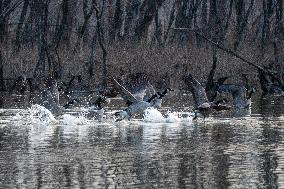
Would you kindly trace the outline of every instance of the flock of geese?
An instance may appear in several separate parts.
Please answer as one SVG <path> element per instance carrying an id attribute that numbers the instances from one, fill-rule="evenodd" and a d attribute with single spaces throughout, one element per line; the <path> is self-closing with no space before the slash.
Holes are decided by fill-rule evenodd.
<path id="1" fill-rule="evenodd" d="M 200 117 L 204 118 L 209 116 L 213 113 L 217 113 L 221 111 L 231 111 L 233 116 L 244 116 L 250 114 L 251 99 L 256 89 L 248 84 L 248 80 L 244 74 L 245 84 L 228 84 L 226 82 L 229 77 L 223 77 L 216 80 L 214 77 L 217 63 L 213 64 L 212 68 L 207 78 L 207 83 L 203 85 L 191 74 L 184 75 L 182 79 L 187 88 L 191 92 L 193 99 L 194 115 L 193 119 Z M 126 108 L 115 113 L 116 121 L 129 120 L 137 115 L 141 115 L 147 108 L 152 107 L 157 109 L 161 108 L 163 98 L 173 90 L 170 88 L 165 88 L 158 92 L 156 91 L 150 81 L 150 78 L 144 73 L 137 73 L 128 75 L 127 80 L 111 78 L 111 84 L 107 89 L 96 91 L 97 98 L 92 102 L 89 103 L 88 112 L 88 117 L 101 120 L 105 112 L 104 108 L 110 103 L 110 99 L 120 95 L 125 102 Z M 65 109 L 69 109 L 80 103 L 80 99 L 84 93 L 89 94 L 95 94 L 90 89 L 86 90 L 87 86 L 83 86 L 81 76 L 73 76 L 69 83 L 62 85 L 53 74 L 43 80 L 40 90 L 40 104 L 56 115 L 61 114 Z M 281 81 L 262 70 L 258 70 L 258 74 L 262 95 L 279 95 L 284 96 L 284 86 Z M 60 92 L 64 94 L 68 97 L 68 102 L 63 105 L 60 104 L 59 99 Z M 18 78 L 19 81 L 23 81 L 23 78 Z M 30 84 L 33 82 L 25 80 Z M 19 90 L 25 90 L 23 87 Z M 19 85 L 19 83 L 14 85 Z"/>

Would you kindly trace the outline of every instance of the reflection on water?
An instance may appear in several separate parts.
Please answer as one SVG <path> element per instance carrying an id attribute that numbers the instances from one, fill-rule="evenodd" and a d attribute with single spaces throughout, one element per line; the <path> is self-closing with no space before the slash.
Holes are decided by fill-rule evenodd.
<path id="1" fill-rule="evenodd" d="M 64 122 L 65 117 L 57 123 L 49 124 L 41 124 L 37 122 L 30 122 L 25 114 L 17 115 L 20 110 L 6 110 L 0 114 L 0 188 L 250 188 L 284 188 L 284 145 L 283 141 L 284 129 L 283 102 L 271 104 L 262 102 L 264 104 L 257 105 L 251 117 L 241 119 L 231 118 L 210 118 L 204 122 L 176 122 L 154 123 L 138 120 L 129 122 L 115 123 L 111 121 L 106 123 L 101 123 L 94 121 L 85 121 L 79 124 L 71 124 L 71 122 Z"/>

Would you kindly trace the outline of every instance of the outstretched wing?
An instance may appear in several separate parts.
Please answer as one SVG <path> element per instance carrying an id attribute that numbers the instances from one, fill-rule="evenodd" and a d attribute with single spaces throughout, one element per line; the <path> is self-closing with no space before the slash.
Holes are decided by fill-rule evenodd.
<path id="1" fill-rule="evenodd" d="M 115 79 L 113 78 L 115 86 L 116 89 L 118 90 L 122 97 L 126 102 L 133 103 L 139 100 L 136 99 L 138 98 L 136 98 L 123 86 Z"/>
<path id="2" fill-rule="evenodd" d="M 155 94 L 155 90 L 153 86 L 150 84 L 150 80 L 147 74 L 143 73 L 137 73 L 129 76 L 127 84 L 127 88 L 137 100 L 143 100 L 144 98 L 147 94 L 150 96 Z"/>
<path id="3" fill-rule="evenodd" d="M 183 79 L 188 86 L 190 90 L 192 93 L 195 105 L 195 109 L 196 108 L 203 104 L 203 103 L 207 103 L 208 101 L 204 87 L 190 74 L 188 76 Z"/>

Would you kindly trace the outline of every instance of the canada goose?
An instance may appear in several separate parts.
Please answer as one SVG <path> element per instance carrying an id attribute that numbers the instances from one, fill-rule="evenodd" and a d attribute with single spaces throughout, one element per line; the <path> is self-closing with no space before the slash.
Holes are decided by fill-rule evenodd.
<path id="1" fill-rule="evenodd" d="M 88 110 L 87 118 L 88 117 L 94 119 L 98 119 L 100 122 L 102 119 L 105 111 L 103 106 L 105 105 L 103 104 L 109 103 L 109 98 L 105 97 L 107 96 L 99 95 L 97 99 L 96 99 L 94 103 L 92 103 Z"/>
<path id="2" fill-rule="evenodd" d="M 215 81 L 213 80 L 209 82 L 207 81 L 205 88 L 205 90 L 207 97 L 210 102 L 213 102 L 216 98 L 218 94 L 218 90 L 219 86 L 223 85 L 224 83 L 229 77 L 222 77 L 218 79 L 216 80 L 218 81 Z"/>
<path id="3" fill-rule="evenodd" d="M 213 102 L 216 98 L 218 93 L 217 91 L 218 87 L 224 83 L 229 77 L 222 77 L 218 79 L 217 80 L 217 81 L 214 80 L 215 72 L 215 71 L 217 67 L 217 60 L 213 60 L 212 68 L 211 69 L 207 78 L 206 84 L 205 86 L 205 90 L 207 97 L 209 101 L 209 102 Z"/>
<path id="4" fill-rule="evenodd" d="M 250 90 L 249 90 L 244 86 L 232 84 L 224 84 L 218 87 L 218 92 L 221 93 L 228 93 L 232 95 L 233 101 L 233 105 L 236 111 L 248 110 L 250 108 L 251 104 L 251 99 L 252 95 L 255 91 L 254 87 Z"/>
<path id="5" fill-rule="evenodd" d="M 149 98 L 150 97 L 156 93 L 156 92 L 153 86 L 151 85 L 150 80 L 147 74 L 143 73 L 135 73 L 137 74 L 132 74 L 128 76 L 122 81 L 120 82 L 134 97 L 138 99 L 142 99 L 146 102 Z M 123 96 L 125 94 L 121 94 L 124 99 L 125 99 L 126 103 L 128 106 L 131 105 L 131 101 L 129 101 L 127 96 Z M 116 83 L 115 86 L 117 86 Z"/>
<path id="6" fill-rule="evenodd" d="M 227 110 L 231 108 L 221 103 L 225 101 L 210 102 L 207 97 L 206 92 L 204 88 L 190 73 L 189 75 L 183 78 L 183 80 L 188 86 L 193 96 L 194 104 L 195 115 L 194 119 L 197 118 L 199 112 L 203 117 L 207 117 L 210 114 L 215 111 Z"/>
<path id="7" fill-rule="evenodd" d="M 71 80 L 70 80 L 66 86 L 66 90 L 65 88 L 64 93 L 67 97 L 68 98 L 68 102 L 62 107 L 67 108 L 68 108 L 72 105 L 77 104 L 75 103 L 80 103 L 80 98 L 85 95 L 88 94 L 92 93 L 92 91 L 89 91 L 89 88 L 83 84 L 82 80 L 82 76 L 80 75 L 76 75 L 78 76 L 72 76 Z"/>
<path id="8" fill-rule="evenodd" d="M 129 119 L 133 116 L 137 114 L 143 113 L 148 107 L 151 107 L 151 103 L 143 100 L 144 96 L 144 90 L 138 90 L 142 93 L 140 94 L 136 93 L 136 96 L 135 96 L 129 92 L 126 88 L 119 83 L 118 82 L 118 81 L 113 78 L 115 84 L 121 95 L 127 102 L 128 106 L 126 109 L 115 113 L 116 118 L 117 116 L 116 122 L 125 119 Z"/>
<path id="9" fill-rule="evenodd" d="M 129 119 L 135 115 L 143 113 L 147 108 L 152 107 L 160 107 L 161 105 L 162 99 L 170 89 L 167 89 L 161 93 L 159 93 L 152 95 L 149 99 L 145 100 L 144 98 L 145 94 L 145 91 L 141 89 L 137 89 L 142 94 L 136 93 L 136 97 L 132 94 L 123 86 L 114 79 L 113 79 L 117 88 L 124 100 L 128 102 L 128 107 L 124 110 L 115 113 L 116 118 L 117 117 L 116 121 L 120 121 L 124 119 Z M 141 88 L 145 87 L 142 84 Z"/>
<path id="10" fill-rule="evenodd" d="M 32 80 L 33 80 L 32 78 L 28 78 L 25 76 L 19 76 L 15 81 L 13 85 L 10 89 L 10 93 L 12 93 L 14 90 L 17 94 L 18 93 L 22 95 L 27 91 L 29 90 L 31 93 L 32 89 Z"/>
<path id="11" fill-rule="evenodd" d="M 158 92 L 150 97 L 147 101 L 151 103 L 151 107 L 157 108 L 161 108 L 162 104 L 162 98 L 170 91 L 175 91 L 170 88 L 166 88 L 163 92 Z"/>
<path id="12" fill-rule="evenodd" d="M 53 113 L 53 114 L 57 114 L 61 113 L 61 111 L 59 103 L 59 93 L 57 84 L 57 80 L 51 76 L 47 77 L 49 78 L 44 79 L 43 84 L 43 88 L 41 92 L 41 97 L 42 105 Z"/>
<path id="13" fill-rule="evenodd" d="M 259 69 L 258 70 L 258 76 L 260 84 L 262 91 L 262 96 L 273 95 L 279 95 L 284 96 L 284 86 L 280 85 L 282 84 L 276 81 L 271 79 L 268 74 L 264 73 L 265 72 Z"/>

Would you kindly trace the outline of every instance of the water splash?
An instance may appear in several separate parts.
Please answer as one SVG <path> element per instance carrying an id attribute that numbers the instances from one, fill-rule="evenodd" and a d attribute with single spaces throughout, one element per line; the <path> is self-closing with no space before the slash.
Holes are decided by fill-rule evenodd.
<path id="1" fill-rule="evenodd" d="M 159 123 L 172 123 L 183 122 L 187 122 L 191 123 L 193 118 L 190 113 L 175 112 L 171 112 L 169 111 L 164 115 L 156 109 L 154 108 L 149 108 L 145 111 L 144 115 L 144 119 L 142 119 L 146 122 Z"/>
<path id="2" fill-rule="evenodd" d="M 82 125 L 87 123 L 87 121 L 85 117 L 83 116 L 74 116 L 69 114 L 65 114 L 61 117 L 63 117 L 63 120 L 62 121 L 64 125 Z"/>
<path id="3" fill-rule="evenodd" d="M 148 108 L 144 113 L 144 121 L 148 122 L 152 122 L 157 123 L 164 122 L 165 120 L 165 118 L 157 109 L 153 108 Z"/>
<path id="4" fill-rule="evenodd" d="M 167 114 L 166 121 L 169 123 L 181 122 L 182 120 L 182 118 L 180 118 L 178 113 L 174 112 L 168 112 Z"/>
<path id="5" fill-rule="evenodd" d="M 43 124 L 47 124 L 58 123 L 54 116 L 49 110 L 44 107 L 37 104 L 33 105 L 28 110 L 28 112 L 29 118 L 32 123 Z"/>

